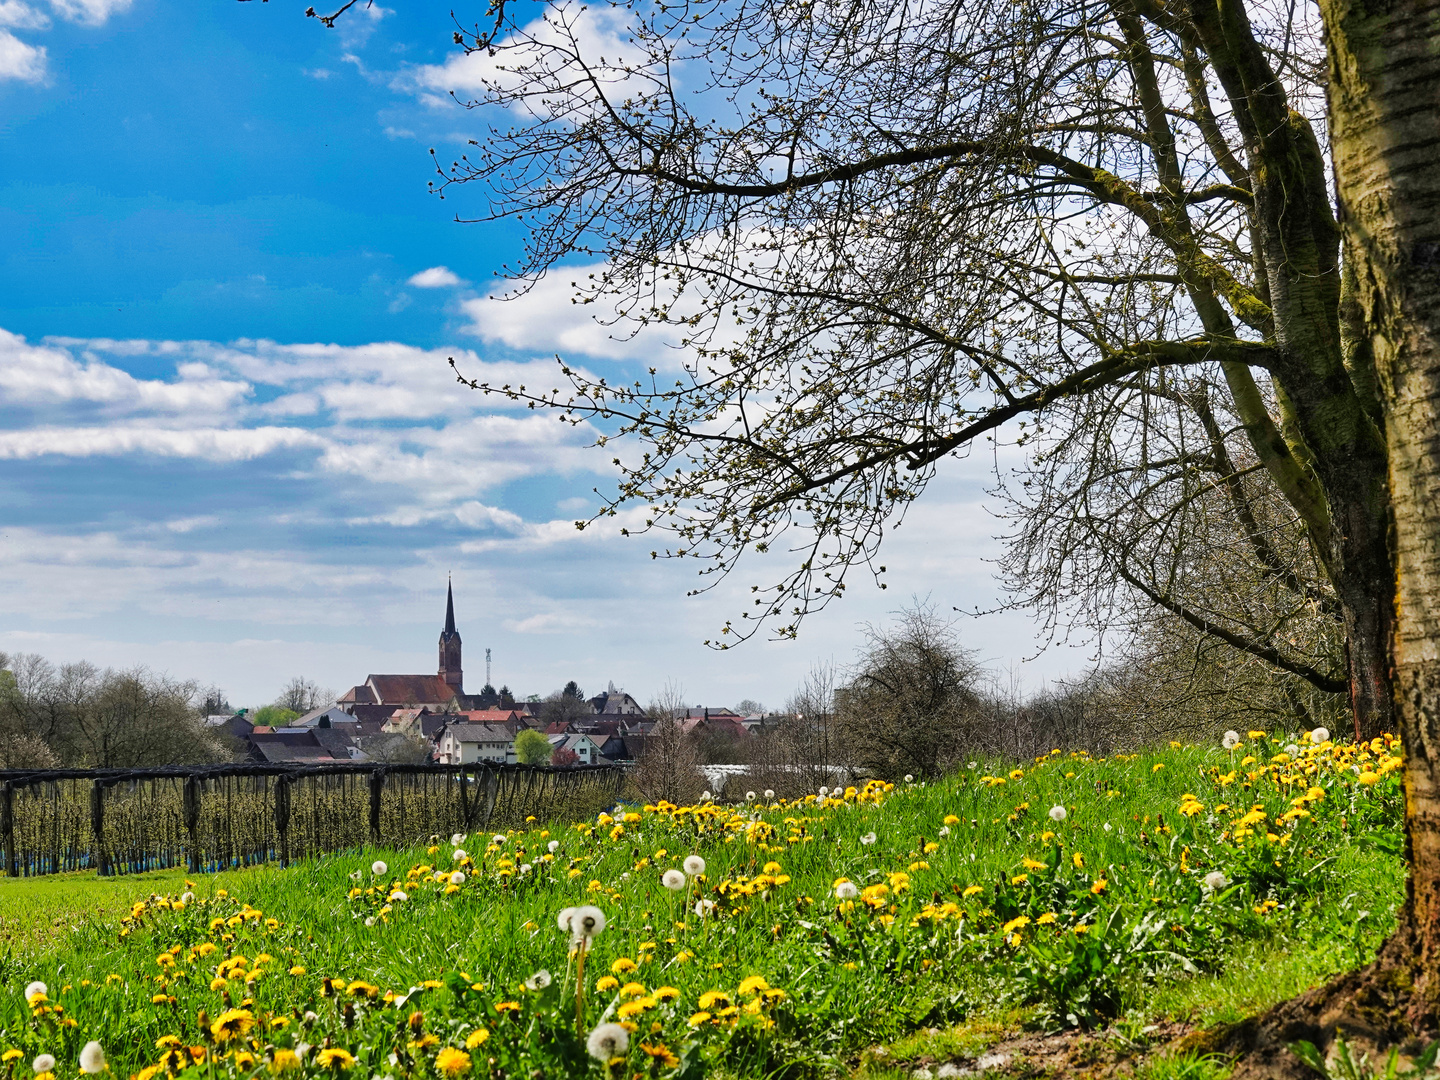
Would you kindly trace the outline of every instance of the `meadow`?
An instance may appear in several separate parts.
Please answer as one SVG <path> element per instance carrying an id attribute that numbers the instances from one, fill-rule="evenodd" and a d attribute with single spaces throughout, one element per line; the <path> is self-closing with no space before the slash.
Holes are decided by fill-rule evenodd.
<path id="1" fill-rule="evenodd" d="M 871 783 L 785 802 L 756 791 L 738 801 L 622 806 L 581 822 L 531 820 L 505 832 L 437 837 L 408 851 L 357 851 L 210 878 L 170 874 L 141 878 L 6 881 L 0 889 L 0 931 L 7 931 L 0 996 L 0 1054 L 7 1078 L 48 1080 L 103 1069 L 142 1080 L 185 1074 L 208 1077 L 684 1077 L 959 1076 L 986 1065 L 983 1050 L 1005 1032 L 1087 1029 L 1134 1050 L 1137 1076 L 1220 1078 L 1226 1063 L 1204 1055 L 1143 1057 L 1148 1032 L 1238 1019 L 1368 959 L 1388 931 L 1403 893 L 1399 748 L 1389 737 L 1358 745 L 1250 732 L 1235 746 L 1178 746 L 1102 759 L 1058 752 L 1026 763 L 976 761 L 935 782 Z"/>

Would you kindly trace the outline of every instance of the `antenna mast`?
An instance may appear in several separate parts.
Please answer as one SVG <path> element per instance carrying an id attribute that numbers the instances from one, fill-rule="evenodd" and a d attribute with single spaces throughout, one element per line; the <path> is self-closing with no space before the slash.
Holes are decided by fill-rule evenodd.
<path id="1" fill-rule="evenodd" d="M 486 647 L 486 685 L 491 686 L 491 649 Z"/>

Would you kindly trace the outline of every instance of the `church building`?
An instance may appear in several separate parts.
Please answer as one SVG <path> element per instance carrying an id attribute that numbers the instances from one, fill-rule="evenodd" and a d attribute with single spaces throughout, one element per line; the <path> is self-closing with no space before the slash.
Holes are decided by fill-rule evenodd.
<path id="1" fill-rule="evenodd" d="M 363 683 L 349 689 L 337 699 L 337 705 L 361 719 L 385 719 L 398 709 L 426 708 L 431 712 L 462 712 L 491 706 L 494 694 L 467 694 L 463 687 L 462 640 L 455 623 L 453 587 L 447 585 L 446 615 L 438 646 L 438 669 L 436 674 L 370 674 Z"/>

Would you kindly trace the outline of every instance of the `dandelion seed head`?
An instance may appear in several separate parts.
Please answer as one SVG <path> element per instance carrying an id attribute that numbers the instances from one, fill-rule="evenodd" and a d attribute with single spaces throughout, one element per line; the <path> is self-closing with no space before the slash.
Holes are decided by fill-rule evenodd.
<path id="1" fill-rule="evenodd" d="M 187 891 L 180 898 L 181 903 L 187 905 L 187 906 L 195 901 L 194 893 Z"/>
<path id="2" fill-rule="evenodd" d="M 388 865 L 383 861 L 377 860 L 371 864 L 372 874 L 376 876 L 384 876 L 388 871 Z"/>
<path id="3" fill-rule="evenodd" d="M 463 843 L 466 837 L 466 834 L 459 832 L 452 834 L 451 841 L 452 845 L 457 847 Z"/>
<path id="4" fill-rule="evenodd" d="M 766 801 L 773 800 L 775 796 L 775 792 L 771 789 L 766 789 L 763 794 Z"/>
<path id="5" fill-rule="evenodd" d="M 547 851 L 552 854 L 557 851 L 560 845 L 558 840 L 551 840 L 547 845 Z"/>
<path id="6" fill-rule="evenodd" d="M 938 835 L 943 838 L 949 836 L 951 831 L 949 826 L 943 826 L 938 830 Z"/>
<path id="7" fill-rule="evenodd" d="M 754 802 L 757 796 L 755 791 L 747 791 L 745 798 L 746 802 Z"/>
<path id="8" fill-rule="evenodd" d="M 495 845 L 504 845 L 507 841 L 507 837 L 502 834 L 497 834 L 492 838 Z"/>
<path id="9" fill-rule="evenodd" d="M 522 875 L 530 873 L 533 868 L 531 863 L 523 863 L 518 867 L 519 871 Z"/>
<path id="10" fill-rule="evenodd" d="M 571 930 L 571 924 L 574 913 L 577 909 L 574 907 L 566 907 L 557 914 L 557 924 L 559 929 L 567 932 Z"/>
<path id="11" fill-rule="evenodd" d="M 613 1058 L 625 1054 L 629 1046 L 629 1033 L 626 1028 L 617 1023 L 605 1023 L 597 1026 L 589 1035 L 586 1043 L 587 1051 L 591 1057 L 606 1063 Z"/>
<path id="12" fill-rule="evenodd" d="M 1328 729 L 1322 726 L 1316 728 L 1311 732 L 1309 737 L 1312 744 L 1316 745 L 1320 745 L 1330 740 L 1331 734 Z"/>
<path id="13" fill-rule="evenodd" d="M 701 802 L 707 802 L 711 800 L 713 796 L 708 790 L 702 792 L 699 798 Z"/>
<path id="14" fill-rule="evenodd" d="M 674 891 L 679 891 L 685 889 L 687 880 L 685 874 L 679 870 L 672 868 L 665 871 L 662 875 L 662 883 L 665 888 Z"/>
<path id="15" fill-rule="evenodd" d="M 47 984 L 41 981 L 33 981 L 26 986 L 24 996 L 27 1002 L 37 996 L 44 996 L 48 995 L 48 988 Z"/>
<path id="16" fill-rule="evenodd" d="M 465 873 L 459 869 L 451 873 L 449 877 L 449 883 L 456 886 L 463 885 L 466 879 Z"/>
<path id="17" fill-rule="evenodd" d="M 1241 741 L 1239 733 L 1233 730 L 1227 730 L 1222 737 L 1222 746 L 1227 750 L 1231 750 L 1238 746 Z"/>
<path id="18" fill-rule="evenodd" d="M 826 786 L 822 786 L 818 788 L 818 793 L 821 798 L 826 797 L 829 793 L 830 789 Z"/>
<path id="19" fill-rule="evenodd" d="M 524 981 L 527 988 L 532 991 L 544 990 L 552 984 L 553 980 L 551 973 L 547 970 L 541 969 Z"/>
<path id="20" fill-rule="evenodd" d="M 1059 823 L 1065 821 L 1068 815 L 1066 808 L 1060 804 L 1056 804 L 1048 811 L 1048 815 L 1052 821 Z"/>
<path id="21" fill-rule="evenodd" d="M 592 938 L 604 930 L 606 923 L 606 917 L 600 909 L 592 905 L 584 905 L 574 909 L 570 922 L 570 929 L 577 938 Z"/>
<path id="22" fill-rule="evenodd" d="M 869 846 L 875 844 L 878 838 L 876 833 L 872 831 L 864 835 L 859 838 L 862 845 Z"/>
<path id="23" fill-rule="evenodd" d="M 1224 888 L 1228 885 L 1228 879 L 1222 871 L 1216 870 L 1206 874 L 1203 880 L 1204 885 L 1209 889 L 1217 891 Z"/>
<path id="24" fill-rule="evenodd" d="M 92 1040 L 86 1043 L 79 1054 L 79 1064 L 82 1071 L 87 1074 L 94 1074 L 103 1071 L 106 1066 L 105 1056 L 100 1043 Z"/>
<path id="25" fill-rule="evenodd" d="M 32 1064 L 33 1070 L 37 1073 L 51 1072 L 54 1068 L 56 1064 L 56 1059 L 51 1055 L 46 1052 L 36 1056 Z"/>
<path id="26" fill-rule="evenodd" d="M 906 773 L 904 777 L 905 782 L 908 784 L 914 782 L 913 774 Z"/>
<path id="27" fill-rule="evenodd" d="M 835 887 L 835 894 L 838 900 L 854 900 L 859 894 L 858 888 L 853 882 L 846 881 L 839 884 Z"/>
<path id="28" fill-rule="evenodd" d="M 1300 749 L 1298 745 L 1294 743 L 1289 743 L 1285 748 L 1285 753 L 1293 758 L 1300 753 Z"/>
<path id="29" fill-rule="evenodd" d="M 468 854 L 462 849 L 457 848 L 452 857 L 454 861 L 458 862 L 468 858 Z"/>
<path id="30" fill-rule="evenodd" d="M 707 899 L 702 899 L 697 901 L 694 908 L 695 914 L 699 917 L 703 918 L 709 915 L 715 907 L 714 902 Z"/>
<path id="31" fill-rule="evenodd" d="M 692 854 L 685 859 L 682 864 L 685 873 L 691 877 L 695 877 L 705 873 L 706 869 L 706 863 L 703 857 L 696 854 Z"/>

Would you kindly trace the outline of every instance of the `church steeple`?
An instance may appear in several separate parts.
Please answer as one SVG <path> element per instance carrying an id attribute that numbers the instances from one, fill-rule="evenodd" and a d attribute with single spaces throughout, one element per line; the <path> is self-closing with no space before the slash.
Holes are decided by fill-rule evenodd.
<path id="1" fill-rule="evenodd" d="M 438 675 L 448 685 L 454 687 L 457 692 L 463 693 L 462 642 L 455 623 L 453 599 L 453 587 L 447 580 L 447 600 L 445 625 L 439 639 L 439 664 Z"/>

